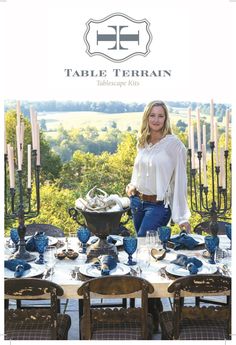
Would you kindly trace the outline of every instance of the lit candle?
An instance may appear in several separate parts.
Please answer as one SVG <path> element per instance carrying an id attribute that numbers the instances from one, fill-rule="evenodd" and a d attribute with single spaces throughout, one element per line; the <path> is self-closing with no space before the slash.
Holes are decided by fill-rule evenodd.
<path id="1" fill-rule="evenodd" d="M 192 169 L 195 169 L 195 152 L 194 145 L 195 147 L 194 142 L 194 126 L 192 123 L 191 128 L 191 142 L 192 158 Z"/>
<path id="2" fill-rule="evenodd" d="M 188 110 L 188 148 L 191 149 L 191 107 L 189 107 Z"/>
<path id="3" fill-rule="evenodd" d="M 203 124 L 202 133 L 203 131 L 203 144 L 205 147 L 206 150 L 206 126 L 207 125 Z"/>
<path id="4" fill-rule="evenodd" d="M 27 148 L 28 146 L 28 181 L 27 188 L 31 188 L 31 144 L 28 144 Z"/>
<path id="5" fill-rule="evenodd" d="M 213 99 L 211 99 L 210 108 L 210 116 L 211 132 L 210 140 L 211 142 L 215 141 L 213 140 L 213 136 L 214 134 L 213 135 L 214 128 L 213 130 L 214 126 L 214 106 Z"/>
<path id="6" fill-rule="evenodd" d="M 229 114 L 230 116 L 229 111 L 229 109 L 227 109 L 226 112 L 226 125 L 225 140 L 225 150 L 228 150 L 228 145 L 229 129 Z"/>
<path id="7" fill-rule="evenodd" d="M 197 110 L 197 130 L 198 146 L 198 151 L 201 151 L 201 135 L 200 120 L 200 112 L 198 107 Z"/>
<path id="8" fill-rule="evenodd" d="M 215 118 L 214 125 L 214 133 L 215 149 L 216 165 L 217 166 L 219 166 L 218 149 L 218 130 L 217 121 Z"/>
<path id="9" fill-rule="evenodd" d="M 204 187 L 207 187 L 207 180 L 206 165 L 206 147 L 203 143 L 201 146 L 202 150 L 203 164 L 202 162 L 203 168 L 203 173 L 204 183 Z"/>

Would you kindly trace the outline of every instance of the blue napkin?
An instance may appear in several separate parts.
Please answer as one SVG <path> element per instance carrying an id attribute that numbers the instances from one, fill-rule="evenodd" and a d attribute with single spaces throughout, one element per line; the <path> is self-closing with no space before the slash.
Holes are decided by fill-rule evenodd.
<path id="1" fill-rule="evenodd" d="M 198 241 L 197 241 L 186 233 L 186 231 L 181 231 L 178 237 L 171 238 L 171 242 L 175 243 L 174 250 L 184 249 L 188 249 L 191 250 L 195 248 L 199 243 Z"/>
<path id="2" fill-rule="evenodd" d="M 203 265 L 202 261 L 198 259 L 195 257 L 187 257 L 186 255 L 182 254 L 178 254 L 175 260 L 172 260 L 171 263 L 181 266 L 186 267 L 184 268 L 188 269 L 191 274 L 197 274 L 199 268 Z"/>
<path id="3" fill-rule="evenodd" d="M 27 262 L 25 260 L 19 259 L 12 259 L 8 260 L 4 260 L 4 267 L 5 267 L 10 270 L 15 272 L 14 275 L 17 278 L 22 276 L 25 270 L 27 270 L 31 268 L 31 265 Z"/>
<path id="4" fill-rule="evenodd" d="M 101 270 L 101 275 L 109 275 L 111 270 L 115 268 L 117 265 L 117 259 L 110 255 L 102 255 L 97 258 L 93 260 L 93 264 L 97 269 Z"/>
<path id="5" fill-rule="evenodd" d="M 115 245 L 117 241 L 118 240 L 116 240 L 111 236 L 109 235 L 107 238 L 107 242 Z"/>

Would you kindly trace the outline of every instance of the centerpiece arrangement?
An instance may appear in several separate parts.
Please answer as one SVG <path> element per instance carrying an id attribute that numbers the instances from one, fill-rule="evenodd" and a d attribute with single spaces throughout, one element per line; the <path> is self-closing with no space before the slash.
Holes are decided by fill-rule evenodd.
<path id="1" fill-rule="evenodd" d="M 108 195 L 105 191 L 95 186 L 86 194 L 85 198 L 78 198 L 75 202 L 75 207 L 70 208 L 69 211 L 70 216 L 82 227 L 87 227 L 92 234 L 98 237 L 98 239 L 95 243 L 91 244 L 87 250 L 87 260 L 88 262 L 101 255 L 111 255 L 118 259 L 116 246 L 106 240 L 109 235 L 116 235 L 120 234 L 120 226 L 126 224 L 129 220 L 131 215 L 130 212 L 130 201 L 128 197 L 122 197 L 117 194 Z M 120 222 L 122 215 L 127 213 L 129 218 L 124 222 Z M 78 218 L 80 213 L 82 214 L 85 220 L 85 223 L 81 223 Z"/>

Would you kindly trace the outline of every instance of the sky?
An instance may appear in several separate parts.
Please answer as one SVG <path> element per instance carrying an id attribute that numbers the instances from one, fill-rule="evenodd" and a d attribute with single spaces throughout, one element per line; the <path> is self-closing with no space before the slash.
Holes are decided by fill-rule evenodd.
<path id="1" fill-rule="evenodd" d="M 120 0 L 115 2 L 108 0 L 0 0 L 0 134 L 3 138 L 3 108 L 4 100 L 26 100 L 30 101 L 41 100 L 110 101 L 114 100 L 143 103 L 156 99 L 169 101 L 208 102 L 213 99 L 215 103 L 225 103 L 232 104 L 234 113 L 235 105 L 235 82 L 236 78 L 235 67 L 236 55 L 235 50 L 236 34 L 235 30 L 236 0 L 160 0 L 134 1 Z M 121 63 L 115 63 L 100 56 L 89 57 L 83 37 L 86 29 L 86 23 L 89 19 L 100 20 L 112 13 L 125 13 L 136 20 L 147 19 L 150 23 L 150 29 L 153 38 L 150 47 L 150 53 L 146 56 L 136 56 Z M 97 86 L 97 80 L 120 81 L 131 80 L 124 78 L 66 78 L 64 71 L 66 67 L 75 70 L 107 70 L 109 75 L 114 68 L 126 70 L 153 70 L 166 69 L 171 71 L 171 78 L 133 78 L 139 85 L 113 86 Z M 0 211 L 3 215 L 3 195 L 1 195 Z M 3 157 L 3 145 L 0 145 L 0 153 Z M 2 230 L 4 227 L 2 216 L 2 223 Z"/>

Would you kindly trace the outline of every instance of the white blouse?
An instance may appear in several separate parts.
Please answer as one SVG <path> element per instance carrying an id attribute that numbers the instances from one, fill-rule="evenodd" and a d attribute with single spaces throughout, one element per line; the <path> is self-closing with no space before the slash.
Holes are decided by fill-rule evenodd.
<path id="1" fill-rule="evenodd" d="M 135 186 L 137 190 L 141 193 L 149 195 L 157 195 L 157 200 L 164 200 L 165 206 L 171 205 L 172 218 L 175 223 L 180 224 L 188 221 L 191 214 L 187 203 L 187 185 L 186 162 L 186 149 L 182 142 L 174 135 L 168 134 L 156 144 L 146 144 L 144 148 L 139 148 L 135 161 L 131 180 L 131 184 Z"/>

